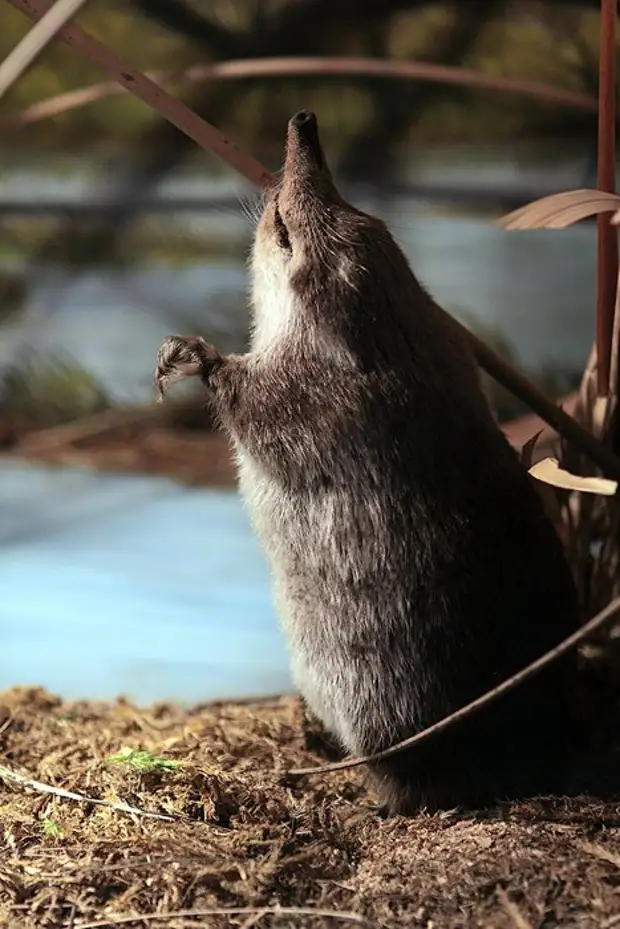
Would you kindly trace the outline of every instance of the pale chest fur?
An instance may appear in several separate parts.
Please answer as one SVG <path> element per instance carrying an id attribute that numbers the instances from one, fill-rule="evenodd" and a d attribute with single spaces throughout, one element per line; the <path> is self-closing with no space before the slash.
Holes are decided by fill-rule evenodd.
<path id="1" fill-rule="evenodd" d="M 253 315 L 251 337 L 252 352 L 259 356 L 277 348 L 278 343 L 287 338 L 294 329 L 297 315 L 294 297 L 291 293 L 283 257 L 278 250 L 269 254 L 269 260 L 264 260 L 263 251 L 269 250 L 269 246 L 256 241 L 252 259 L 252 295 Z"/>

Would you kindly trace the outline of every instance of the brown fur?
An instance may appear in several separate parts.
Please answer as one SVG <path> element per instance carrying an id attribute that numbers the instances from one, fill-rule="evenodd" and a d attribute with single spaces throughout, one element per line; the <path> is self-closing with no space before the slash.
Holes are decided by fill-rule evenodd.
<path id="1" fill-rule="evenodd" d="M 578 605 L 572 579 L 558 539 L 525 472 L 489 412 L 470 351 L 418 281 L 383 223 L 345 204 L 333 184 L 319 143 L 315 117 L 302 111 L 290 122 L 284 175 L 267 204 L 257 232 L 253 261 L 254 333 L 248 355 L 221 357 L 201 340 L 171 337 L 161 349 L 156 377 L 159 387 L 172 377 L 198 374 L 239 455 L 241 489 L 271 564 L 276 604 L 291 648 L 294 676 L 310 708 L 349 752 L 373 753 L 414 734 L 496 685 L 576 629 Z M 372 767 L 381 802 L 391 813 L 477 804 L 552 788 L 571 741 L 575 664 L 571 656 L 443 736 Z"/>

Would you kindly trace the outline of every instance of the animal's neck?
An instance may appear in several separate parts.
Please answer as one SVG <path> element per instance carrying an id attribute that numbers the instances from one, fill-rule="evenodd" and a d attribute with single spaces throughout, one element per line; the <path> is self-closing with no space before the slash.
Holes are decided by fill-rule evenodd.
<path id="1" fill-rule="evenodd" d="M 268 351 L 282 342 L 287 341 L 294 335 L 298 321 L 298 313 L 295 298 L 286 279 L 281 273 L 273 271 L 267 266 L 260 264 L 254 266 L 253 273 L 252 300 L 253 313 L 251 346 L 253 351 L 261 352 Z"/>

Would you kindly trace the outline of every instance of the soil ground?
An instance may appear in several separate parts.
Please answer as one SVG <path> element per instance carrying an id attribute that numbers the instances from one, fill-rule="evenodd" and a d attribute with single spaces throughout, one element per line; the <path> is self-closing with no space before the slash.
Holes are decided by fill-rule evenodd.
<path id="1" fill-rule="evenodd" d="M 386 820 L 379 818 L 357 770 L 287 782 L 283 774 L 290 768 L 319 762 L 320 739 L 293 696 L 249 704 L 216 704 L 188 709 L 163 704 L 141 710 L 128 703 L 64 703 L 40 689 L 15 689 L 0 695 L 1 821 L 5 839 L 0 860 L 0 925 L 15 929 L 84 929 L 121 924 L 140 927 L 330 927 L 352 925 L 446 929 L 457 927 L 599 927 L 620 926 L 620 805 L 592 800 L 543 799 L 478 812 Z M 43 791 L 45 786 L 82 795 L 78 800 Z M 106 804 L 121 802 L 143 812 L 127 813 Z M 171 819 L 147 818 L 143 813 L 154 813 Z"/>

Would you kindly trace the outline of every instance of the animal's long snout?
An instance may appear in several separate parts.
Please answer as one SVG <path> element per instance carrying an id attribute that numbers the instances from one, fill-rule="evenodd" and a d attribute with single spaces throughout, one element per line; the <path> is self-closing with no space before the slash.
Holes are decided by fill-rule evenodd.
<path id="1" fill-rule="evenodd" d="M 324 156 L 319 137 L 317 120 L 315 114 L 308 110 L 301 110 L 290 119 L 288 126 L 286 159 L 284 175 L 296 175 L 312 173 L 324 173 L 326 168 Z"/>

